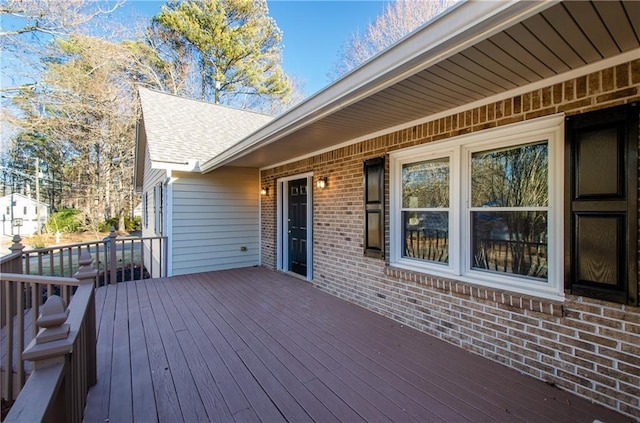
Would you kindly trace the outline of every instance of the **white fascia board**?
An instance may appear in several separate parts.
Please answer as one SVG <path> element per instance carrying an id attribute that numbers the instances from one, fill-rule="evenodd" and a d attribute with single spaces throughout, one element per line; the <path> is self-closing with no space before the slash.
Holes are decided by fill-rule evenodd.
<path id="1" fill-rule="evenodd" d="M 136 129 L 135 148 L 134 153 L 135 157 L 134 161 L 135 165 L 134 170 L 134 186 L 137 191 L 142 191 L 143 182 L 144 166 L 146 147 L 146 136 L 144 126 L 144 118 L 142 114 L 136 124 Z"/>
<path id="2" fill-rule="evenodd" d="M 468 1 L 461 4 L 454 9 L 410 34 L 401 41 L 373 58 L 353 71 L 274 120 L 217 156 L 203 164 L 201 172 L 205 173 L 227 164 L 235 159 L 269 144 L 309 124 L 363 99 L 416 73 L 442 61 L 455 54 L 558 3 L 560 0 L 538 1 L 513 1 Z"/>

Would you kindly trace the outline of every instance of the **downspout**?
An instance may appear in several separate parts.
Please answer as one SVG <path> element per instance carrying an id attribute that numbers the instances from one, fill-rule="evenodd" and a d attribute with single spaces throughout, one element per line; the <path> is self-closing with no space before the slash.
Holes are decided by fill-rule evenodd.
<path id="1" fill-rule="evenodd" d="M 166 202 L 165 225 L 167 241 L 167 258 L 166 256 L 167 264 L 167 276 L 169 277 L 173 275 L 173 183 L 177 178 L 172 178 L 172 170 L 168 169 L 166 170 L 167 177 L 164 182 L 166 195 Z"/>
<path id="2" fill-rule="evenodd" d="M 258 265 L 262 267 L 262 206 L 262 196 L 261 192 L 262 186 L 261 175 L 261 171 L 262 170 L 258 169 L 258 176 L 257 174 L 258 180 L 257 188 L 258 202 Z M 272 195 L 277 195 L 274 191 Z"/>

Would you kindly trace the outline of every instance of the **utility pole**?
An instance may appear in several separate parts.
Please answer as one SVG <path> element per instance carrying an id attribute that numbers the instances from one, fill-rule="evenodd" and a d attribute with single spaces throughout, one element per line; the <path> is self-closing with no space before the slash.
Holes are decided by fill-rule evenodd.
<path id="1" fill-rule="evenodd" d="M 37 157 L 35 160 L 35 179 L 36 201 L 36 209 L 37 231 L 37 235 L 41 235 L 42 231 L 41 230 L 41 221 L 40 187 L 39 178 L 40 180 L 39 167 L 39 160 Z"/>

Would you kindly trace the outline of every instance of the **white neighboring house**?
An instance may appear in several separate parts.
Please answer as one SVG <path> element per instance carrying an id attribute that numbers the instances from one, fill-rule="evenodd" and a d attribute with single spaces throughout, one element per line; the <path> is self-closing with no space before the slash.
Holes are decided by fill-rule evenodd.
<path id="1" fill-rule="evenodd" d="M 272 117 L 257 113 L 180 97 L 139 87 L 142 110 L 137 132 L 135 182 L 137 190 L 142 193 L 142 233 L 144 237 L 167 236 L 167 276 L 232 268 L 253 266 L 259 264 L 259 171 L 254 168 L 231 167 L 204 174 L 200 170 L 201 165 L 270 121 Z M 145 266 L 153 277 L 160 276 L 158 248 L 145 254 Z"/>
<path id="2" fill-rule="evenodd" d="M 14 193 L 0 198 L 0 211 L 2 215 L 2 235 L 13 235 L 17 234 L 24 235 L 31 235 L 37 233 L 38 226 L 43 227 L 46 223 L 48 218 L 49 207 L 46 203 L 40 202 L 22 194 Z M 38 225 L 38 207 L 40 214 L 40 224 Z"/>

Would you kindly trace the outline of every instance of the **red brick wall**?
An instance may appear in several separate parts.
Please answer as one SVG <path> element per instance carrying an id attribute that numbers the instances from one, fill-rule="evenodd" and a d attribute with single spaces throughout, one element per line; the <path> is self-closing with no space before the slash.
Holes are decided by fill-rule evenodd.
<path id="1" fill-rule="evenodd" d="M 390 267 L 384 260 L 363 257 L 364 206 L 362 165 L 364 160 L 385 155 L 394 150 L 561 112 L 571 115 L 640 100 L 640 60 L 631 62 L 501 101 L 489 104 L 282 166 L 261 171 L 262 184 L 275 194 L 277 178 L 313 171 L 315 177 L 328 176 L 328 187 L 321 191 L 314 187 L 313 216 L 314 284 L 323 290 L 454 344 L 632 416 L 640 416 L 640 308 L 568 295 L 563 303 L 488 288 Z M 262 265 L 276 267 L 276 195 L 262 197 Z M 387 217 L 386 222 L 388 252 L 388 172 L 386 172 Z"/>

